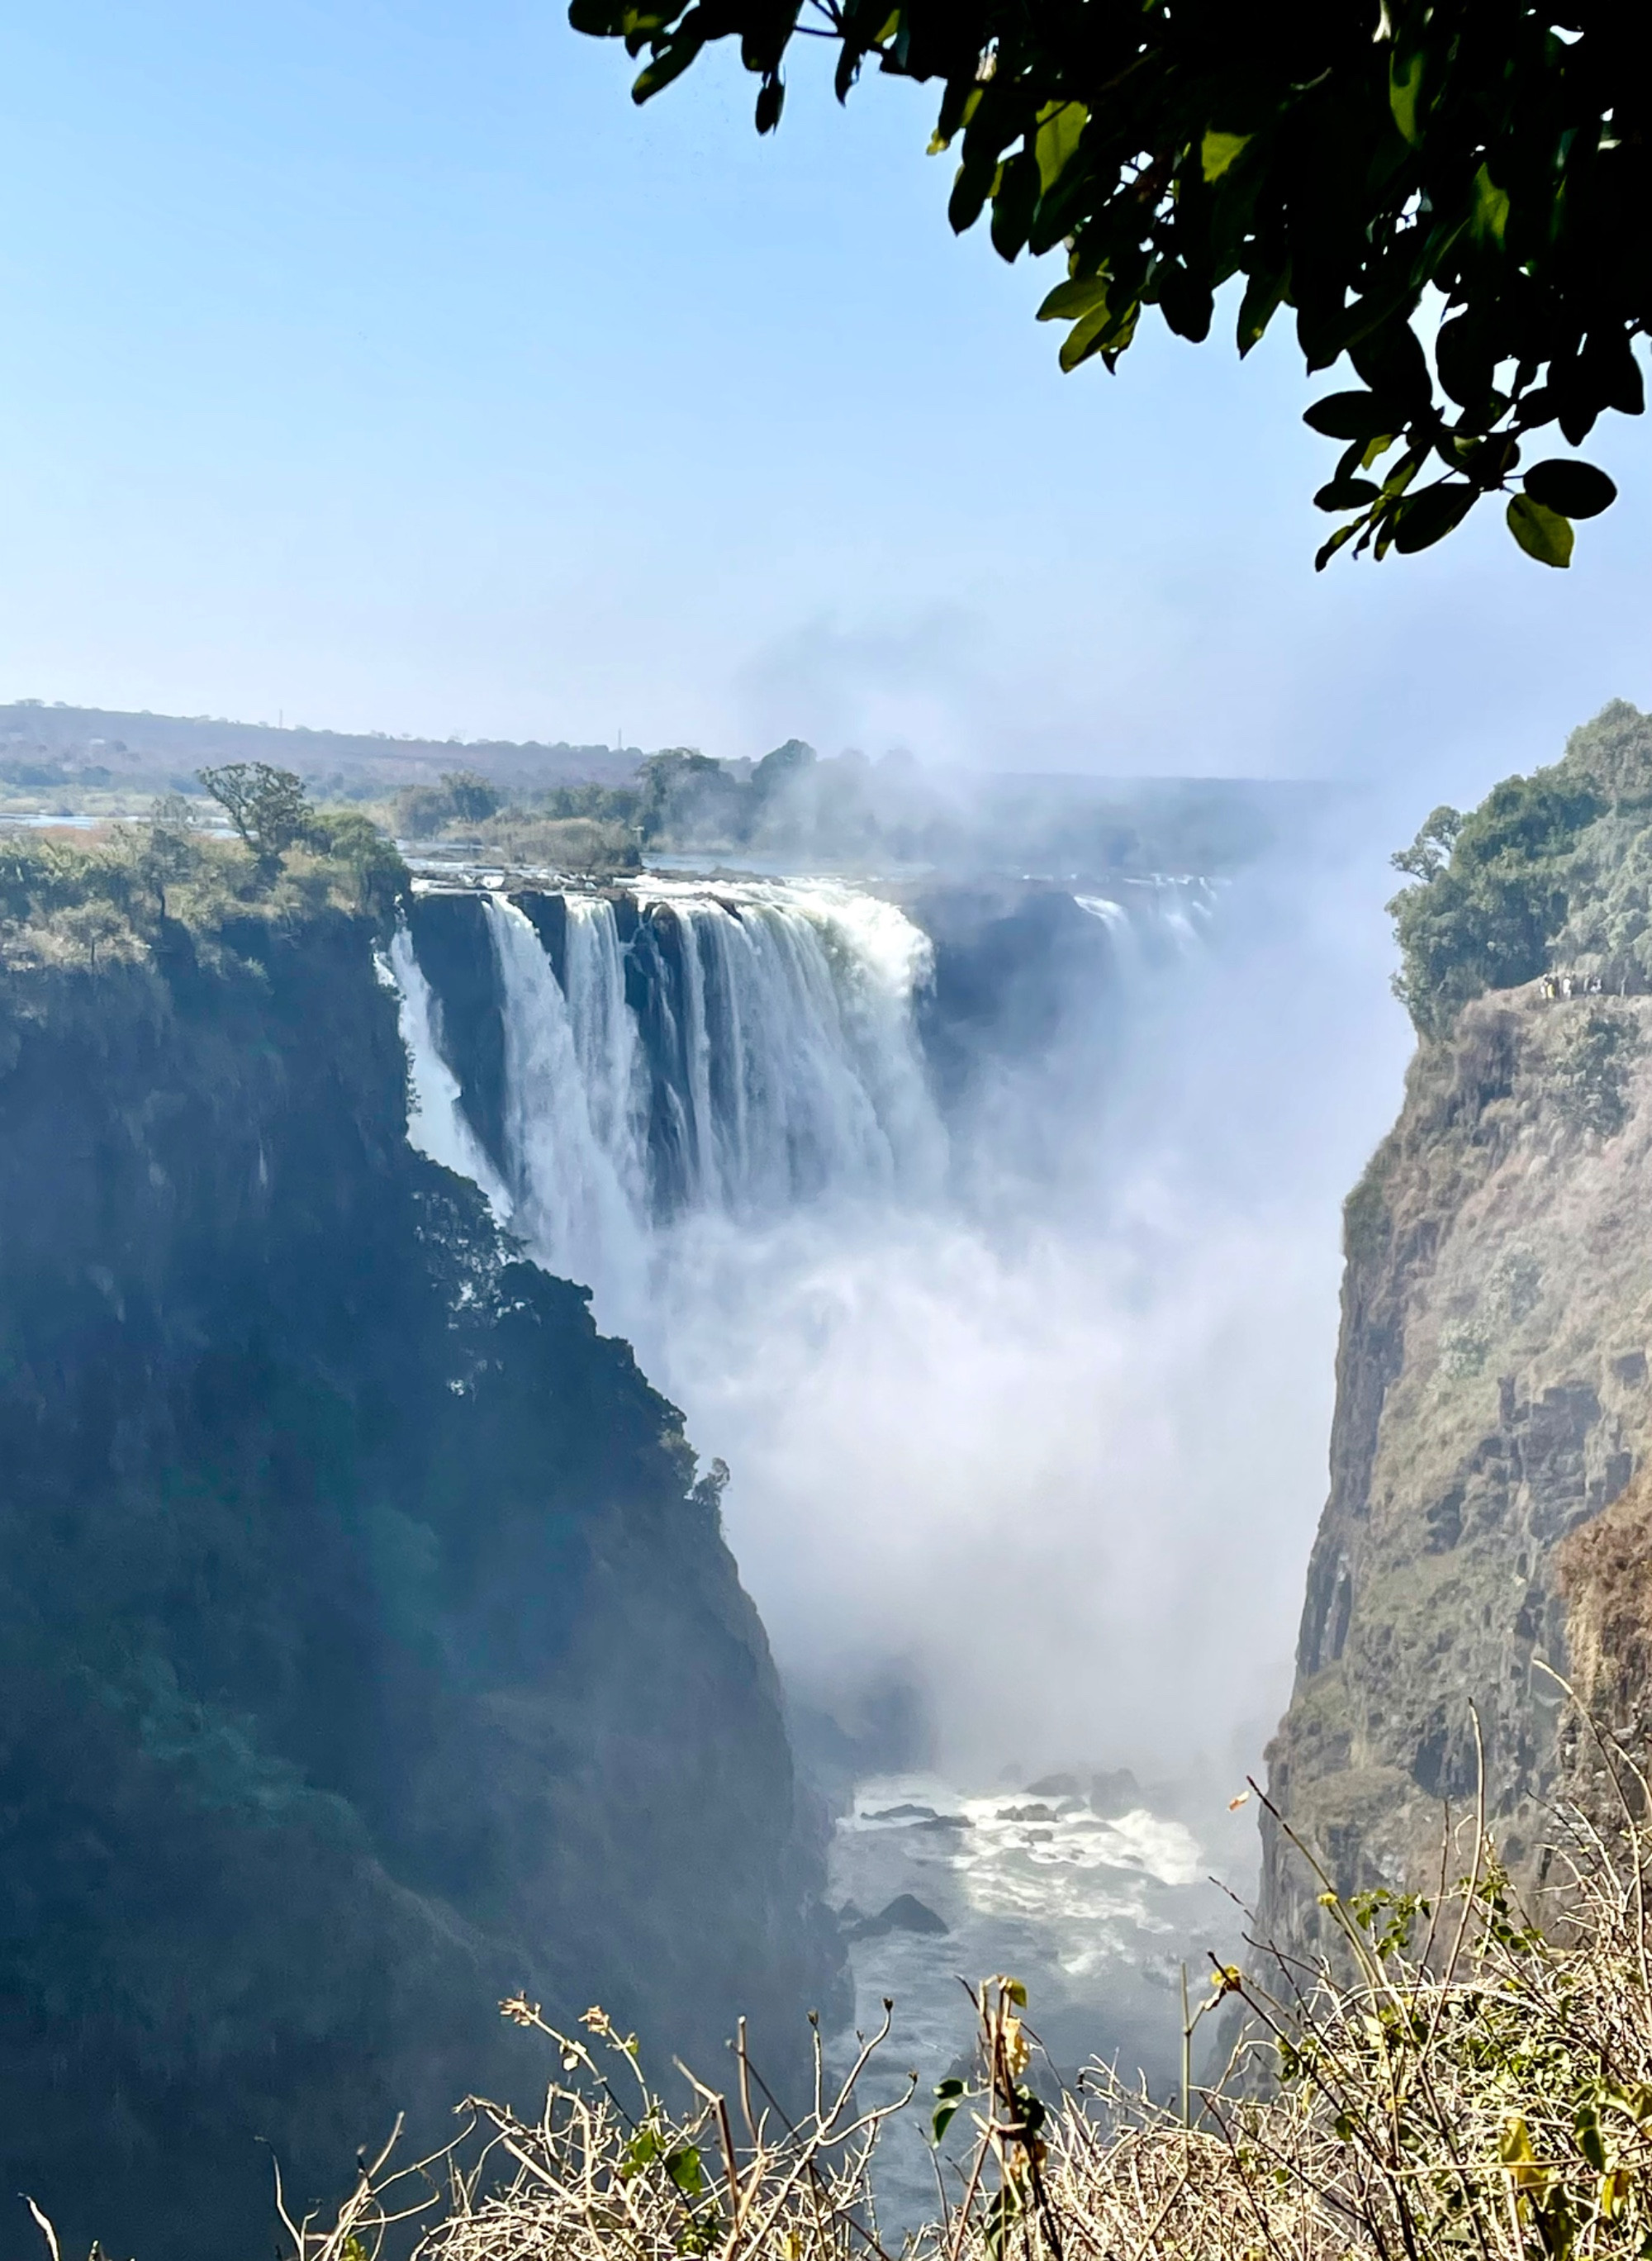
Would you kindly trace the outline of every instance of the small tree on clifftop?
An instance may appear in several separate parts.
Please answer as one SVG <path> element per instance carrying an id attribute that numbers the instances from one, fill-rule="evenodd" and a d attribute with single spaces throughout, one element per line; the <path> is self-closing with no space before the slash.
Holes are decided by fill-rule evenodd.
<path id="1" fill-rule="evenodd" d="M 314 819 L 303 781 L 298 774 L 259 761 L 204 768 L 197 775 L 205 790 L 224 808 L 238 835 L 262 867 L 271 866 L 288 850 L 310 836 Z"/>

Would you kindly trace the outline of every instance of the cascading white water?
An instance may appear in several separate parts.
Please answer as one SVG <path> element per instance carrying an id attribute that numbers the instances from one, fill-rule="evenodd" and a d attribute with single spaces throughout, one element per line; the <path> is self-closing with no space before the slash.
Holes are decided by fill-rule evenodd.
<path id="1" fill-rule="evenodd" d="M 1010 919 L 1003 1040 L 980 1089 L 948 1096 L 953 1163 L 917 1037 L 930 945 L 895 907 L 844 885 L 643 879 L 629 903 L 571 892 L 539 930 L 502 895 L 485 904 L 505 1042 L 496 1195 L 540 1261 L 593 1284 L 599 1323 L 631 1339 L 647 1374 L 684 1409 L 695 1446 L 732 1463 L 725 1526 L 800 1710 L 828 1711 L 872 1749 L 880 1689 L 916 1690 L 928 1700 L 942 1782 L 871 1785 L 838 1834 L 834 1890 L 866 1906 L 910 1889 L 945 1914 L 948 1937 L 865 1936 L 852 1949 L 864 2011 L 894 1992 L 908 2035 L 939 2069 L 963 2042 L 957 1970 L 1015 1969 L 1033 1982 L 1045 2029 L 1073 2034 L 1076 2051 L 1180 2044 L 1173 1964 L 1159 2018 L 1154 1944 L 1227 1947 L 1145 1812 L 1109 1820 L 1083 1786 L 1123 1762 L 1183 1776 L 1189 1829 L 1230 1878 L 1251 1854 L 1229 1804 L 1282 1698 L 1299 1575 L 1322 1485 L 1340 1195 L 1367 1148 L 1371 1109 L 1332 1096 L 1370 1084 L 1371 1026 L 1355 943 L 1295 872 L 1279 894 L 1225 890 L 1217 947 L 1210 888 L 1167 880 L 1069 898 L 1038 931 L 1056 937 L 1038 972 L 1064 1013 L 1053 1061 L 1016 1046 L 1043 994 L 1020 982 Z M 409 942 L 392 951 L 420 1105 L 411 1132 L 442 1160 L 489 1181 Z M 956 986 L 934 1049 L 937 1066 L 979 1032 Z M 983 886 L 975 947 L 1002 905 Z M 482 1120 L 486 1066 L 469 1062 Z"/>
<path id="2" fill-rule="evenodd" d="M 945 1137 L 926 1086 L 913 1022 L 914 996 L 930 968 L 929 942 L 896 907 L 844 886 L 815 883 L 752 883 L 710 891 L 658 880 L 638 894 L 642 909 L 665 908 L 681 923 L 686 1094 L 686 1207 L 757 1222 L 822 1194 L 923 1195 L 936 1189 L 945 1166 Z"/>
<path id="3" fill-rule="evenodd" d="M 578 950 L 578 963 L 596 969 L 597 981 L 571 995 L 564 992 L 533 924 L 521 910 L 498 895 L 487 901 L 486 915 L 498 967 L 505 1045 L 504 1136 L 514 1227 L 548 1269 L 599 1288 L 620 1311 L 630 1309 L 646 1273 L 646 1224 L 643 1211 L 636 1108 L 626 1077 L 635 1064 L 625 1012 L 607 1013 L 612 1002 L 600 951 Z M 570 917 L 570 969 L 583 922 Z"/>
<path id="4" fill-rule="evenodd" d="M 419 964 L 406 925 L 397 930 L 380 968 L 397 993 L 399 1030 L 410 1064 L 408 1136 L 411 1143 L 432 1159 L 477 1183 L 502 1222 L 511 1214 L 512 1200 L 462 1112 L 460 1086 L 436 1043 L 435 1003 L 428 983 Z"/>
<path id="5" fill-rule="evenodd" d="M 1218 1637 L 1168 1684 L 1148 1633 L 1160 1594 L 1182 1590 L 1183 1548 L 1165 1542 L 1221 1492 L 1226 1439 L 1242 1432 L 1262 1491 L 1312 1499 L 1318 1445 L 1313 1429 L 1259 1410 L 1297 1386 L 1282 1356 L 1263 1378 L 1217 1339 L 1254 1329 L 1268 1295 L 1294 1314 L 1319 1276 L 1274 1209 L 1296 1181 L 1270 1161 L 1258 1187 L 1232 1191 L 1234 1044 L 1266 998 L 1255 1038 L 1276 1037 L 1275 985 L 1199 947 L 1216 899 L 1201 882 L 1160 882 L 1068 900 L 1108 941 L 1099 958 L 1075 936 L 1080 1019 L 1054 1078 L 1017 1055 L 1013 1016 L 987 1094 L 959 1108 L 953 1159 L 917 1030 L 933 946 L 910 917 L 878 894 L 840 882 L 645 879 L 617 898 L 570 889 L 533 919 L 502 893 L 481 895 L 504 1072 L 485 1145 L 465 1111 L 410 937 L 392 950 L 418 1104 L 410 1135 L 482 1185 L 537 1261 L 591 1287 L 599 1324 L 631 1340 L 647 1373 L 686 1410 L 696 1446 L 733 1464 L 729 1531 L 788 1670 L 829 1704 L 891 1668 L 932 1691 L 952 1746 L 969 1754 L 1081 1751 L 1111 1762 L 1163 1738 L 1167 1711 L 1184 1745 L 1236 1669 Z M 985 1577 L 1035 1626 L 1041 1669 L 986 1683 L 959 1663 L 954 1632 Z M 1200 1543 L 1225 1566 L 1198 1586 L 1272 1610 L 1274 1570 L 1224 1502 Z M 1055 1658 L 1108 1661 L 1087 1683 L 1082 1731 L 1052 1695 Z M 1185 1421 L 1166 1411 L 1191 1389 L 1203 1410 Z"/>
<path id="6" fill-rule="evenodd" d="M 832 883 L 750 882 L 715 888 L 661 879 L 639 887 L 635 898 L 650 958 L 644 1005 L 627 996 L 627 953 L 612 901 L 569 892 L 561 978 L 531 920 L 501 893 L 484 898 L 504 1035 L 503 1185 L 462 1117 L 455 1078 L 440 1054 L 427 986 L 405 930 L 391 952 L 420 1106 L 412 1133 L 427 1152 L 478 1181 L 546 1268 L 591 1285 L 602 1324 L 657 1345 L 652 1317 L 658 1271 L 673 1234 L 710 1220 L 758 1229 L 815 1202 L 923 1201 L 937 1193 L 946 1172 L 946 1136 L 926 1081 L 916 1030 L 915 1001 L 931 964 L 928 938 L 896 906 Z"/>

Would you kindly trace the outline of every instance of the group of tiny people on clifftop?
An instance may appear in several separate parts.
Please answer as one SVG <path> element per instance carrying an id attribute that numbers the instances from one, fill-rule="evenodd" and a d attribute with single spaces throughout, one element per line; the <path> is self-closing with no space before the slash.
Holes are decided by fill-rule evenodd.
<path id="1" fill-rule="evenodd" d="M 1546 1001 L 1568 1000 L 1605 994 L 1605 984 L 1600 973 L 1585 974 L 1569 971 L 1544 973 L 1536 984 L 1540 995 Z M 1621 995 L 1631 994 L 1631 977 L 1627 973 L 1613 986 L 1613 993 Z M 1634 986 L 1638 991 L 1641 985 L 1637 981 Z"/>

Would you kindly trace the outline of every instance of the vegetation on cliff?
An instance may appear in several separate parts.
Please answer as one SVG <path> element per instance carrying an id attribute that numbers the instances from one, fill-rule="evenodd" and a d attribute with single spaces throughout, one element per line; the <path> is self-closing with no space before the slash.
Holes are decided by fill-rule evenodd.
<path id="1" fill-rule="evenodd" d="M 1465 1003 L 1490 990 L 1512 988 L 1560 969 L 1605 991 L 1641 993 L 1652 987 L 1652 719 L 1620 700 L 1572 736 L 1562 761 L 1526 777 L 1507 779 L 1467 816 L 1447 807 L 1432 812 L 1412 844 L 1392 859 L 1411 881 L 1390 904 L 1403 961 L 1395 987 L 1424 1037 L 1442 1037 Z"/>
<path id="2" fill-rule="evenodd" d="M 1471 1792 L 1483 1758 L 1487 1805 L 1514 1870 L 1526 1875 L 1572 1762 L 1548 1667 L 1569 1673 L 1591 1640 L 1566 1565 L 1573 1538 L 1604 1523 L 1652 1450 L 1652 1283 L 1644 1222 L 1652 1188 L 1652 720 L 1620 701 L 1572 736 L 1561 762 L 1500 786 L 1469 815 L 1437 810 L 1398 862 L 1411 883 L 1394 904 L 1404 958 L 1400 987 L 1421 1033 L 1401 1113 L 1349 1201 L 1328 1498 L 1311 1557 L 1291 1703 L 1268 1757 L 1274 1798 L 1347 1892 L 1423 1877 L 1433 1860 L 1440 1803 Z M 1271 1826 L 1264 1827 L 1263 1922 L 1296 1952 L 1324 1944 L 1325 1920 Z"/>
<path id="3" fill-rule="evenodd" d="M 66 2236 L 188 2261 L 262 2247 L 273 2143 L 300 2206 L 347 2185 L 356 2145 L 377 2141 L 398 2109 L 427 2138 L 468 2086 L 522 2095 L 538 2070 L 490 2005 L 524 1985 L 570 2016 L 596 1991 L 669 2045 L 703 2055 L 742 2006 L 775 2030 L 800 1999 L 830 2000 L 836 1964 L 797 1804 L 772 1665 L 675 1412 L 593 1324 L 585 1291 L 521 1262 L 476 1192 L 411 1149 L 396 997 L 377 964 L 400 867 L 373 829 L 317 818 L 272 858 L 162 814 L 158 823 L 96 840 L 8 844 L 0 865 L 0 2181 L 34 2193 Z"/>
<path id="4" fill-rule="evenodd" d="M 330 915 L 362 920 L 374 936 L 386 931 L 409 875 L 395 849 L 360 811 L 312 808 L 300 793 L 279 837 L 222 839 L 202 829 L 194 805 L 179 794 L 162 798 L 147 824 L 114 824 L 85 839 L 63 832 L 0 836 L 0 969 L 152 963 L 172 935 L 187 933 L 194 947 L 212 950 L 250 922 L 277 928 Z"/>
<path id="5" fill-rule="evenodd" d="M 1182 2017 L 1187 2040 L 1218 2005 L 1241 2006 L 1239 2036 L 1214 2085 L 1160 2100 L 1097 2066 L 1067 2091 L 1039 2049 L 1023 1986 L 1002 1974 L 979 1985 L 976 2064 L 940 2081 L 926 2099 L 941 2211 L 905 2248 L 930 2261 L 1074 2261 L 1082 2255 L 1181 2261 L 1426 2261 L 1456 2253 L 1482 2261 L 1638 2261 L 1652 2236 L 1652 1983 L 1648 1979 L 1647 1833 L 1625 1819 L 1645 1809 L 1643 1785 L 1605 1738 L 1600 1744 L 1619 1796 L 1615 1848 L 1578 1812 L 1556 1817 L 1556 1881 L 1542 1896 L 1548 1935 L 1520 1903 L 1479 1825 L 1459 1833 L 1471 1866 L 1457 1882 L 1411 1894 L 1382 1888 L 1344 1899 L 1321 1870 L 1316 1878 L 1342 1949 L 1338 1968 L 1262 1955 L 1257 1974 L 1217 1965 Z M 918 2074 L 875 2105 L 862 2092 L 866 2073 L 889 2035 L 888 2013 L 846 2070 L 829 2078 L 816 2034 L 814 2096 L 794 2117 L 778 2110 L 741 2032 L 729 2075 L 668 2097 L 643 2074 L 638 2042 L 599 2008 L 563 2031 L 518 1997 L 504 2012 L 550 2044 L 559 2068 L 535 2118 L 473 2100 L 471 2129 L 443 2160 L 396 2171 L 381 2155 L 335 2221 L 287 2223 L 293 2261 L 369 2261 L 392 2229 L 418 2222 L 417 2261 L 675 2261 L 716 2253 L 726 2261 L 844 2261 L 894 2249 L 878 2221 L 874 2155 L 892 2117 L 917 2107 Z"/>

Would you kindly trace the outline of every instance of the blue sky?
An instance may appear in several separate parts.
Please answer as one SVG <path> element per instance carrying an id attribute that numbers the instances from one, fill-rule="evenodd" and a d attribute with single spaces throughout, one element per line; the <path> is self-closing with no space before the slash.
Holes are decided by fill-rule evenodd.
<path id="1" fill-rule="evenodd" d="M 788 734 L 970 766 L 1415 776 L 1424 804 L 1553 755 L 1568 726 L 1618 693 L 1652 706 L 1652 447 L 1620 420 L 1597 449 L 1625 491 L 1563 576 L 1524 561 L 1490 514 L 1429 557 L 1312 574 L 1312 492 L 1331 455 L 1297 420 L 1309 393 L 1282 334 L 1249 362 L 1152 335 L 1110 380 L 1094 368 L 1064 379 L 1031 312 L 1051 279 L 945 227 L 948 161 L 925 157 L 926 98 L 878 82 L 841 112 L 801 74 L 777 140 L 751 133 L 750 84 L 727 58 L 636 113 L 624 55 L 570 32 L 560 4 L 250 0 L 239 7 L 59 0 L 0 18 L 0 161 L 9 224 L 0 242 L 0 693 L 402 731 L 696 743 L 718 754 L 755 753 Z"/>

